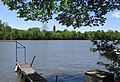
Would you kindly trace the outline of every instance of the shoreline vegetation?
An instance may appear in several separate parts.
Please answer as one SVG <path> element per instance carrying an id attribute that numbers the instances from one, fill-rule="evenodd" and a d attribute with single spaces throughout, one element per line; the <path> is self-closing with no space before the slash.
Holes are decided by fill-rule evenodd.
<path id="1" fill-rule="evenodd" d="M 106 31 L 106 32 L 102 30 L 92 31 L 85 32 L 83 33 L 79 31 L 69 31 L 66 29 L 62 30 L 64 31 L 56 30 L 56 28 L 57 27 L 53 26 L 53 30 L 51 31 L 49 31 L 45 30 L 48 28 L 47 25 L 44 25 L 44 28 L 43 26 L 41 31 L 40 28 L 36 27 L 30 28 L 26 30 L 15 29 L 11 27 L 5 23 L 2 23 L 1 19 L 0 21 L 0 40 L 120 40 L 120 32 L 116 31 L 118 30 L 114 31 L 110 30 Z"/>
<path id="2" fill-rule="evenodd" d="M 12 29 L 11 27 L 5 27 L 1 29 L 0 30 L 0 40 L 120 40 L 120 32 L 116 31 L 109 30 L 106 32 L 98 30 L 96 31 L 90 31 L 82 33 L 79 30 L 78 32 L 74 31 L 69 31 L 66 29 L 63 31 L 58 30 L 56 31 L 45 31 L 47 30 L 40 31 L 40 29 L 36 27 L 32 28 L 30 28 L 27 30 Z"/>

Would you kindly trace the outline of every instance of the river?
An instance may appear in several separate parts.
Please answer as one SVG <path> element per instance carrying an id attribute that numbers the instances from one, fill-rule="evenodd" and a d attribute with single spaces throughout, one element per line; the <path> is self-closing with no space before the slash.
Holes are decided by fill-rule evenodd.
<path id="1" fill-rule="evenodd" d="M 28 40 L 26 41 L 24 40 L 20 41 L 17 42 L 19 42 L 25 46 L 26 46 L 27 54 L 27 63 L 30 64 L 34 55 L 36 56 L 35 60 L 32 67 L 40 74 L 42 73 L 43 76 L 50 82 L 55 82 L 55 76 L 58 75 L 58 82 L 84 82 L 84 72 L 92 69 L 99 69 L 104 70 L 104 68 L 95 64 L 100 60 L 105 61 L 105 59 L 100 59 L 99 54 L 90 52 L 90 47 L 92 47 L 92 43 L 90 41 L 86 40 L 35 40 L 37 41 Z M 0 45 L 0 82 L 20 82 L 20 79 L 16 77 L 14 70 L 15 66 L 16 58 L 16 46 L 15 42 L 2 42 L 1 40 Z M 24 56 L 23 49 L 18 49 L 18 62 L 20 63 L 24 63 Z"/>

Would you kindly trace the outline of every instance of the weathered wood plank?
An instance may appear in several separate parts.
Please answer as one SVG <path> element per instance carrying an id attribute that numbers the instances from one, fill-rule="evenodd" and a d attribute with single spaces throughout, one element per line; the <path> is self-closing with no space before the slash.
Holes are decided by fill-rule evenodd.
<path id="1" fill-rule="evenodd" d="M 21 71 L 25 73 L 26 75 L 35 73 L 35 69 L 34 71 L 30 66 L 31 65 L 25 64 L 18 64 L 19 67 Z"/>
<path id="2" fill-rule="evenodd" d="M 30 82 L 49 82 L 41 76 L 34 70 L 29 66 L 31 65 L 25 64 L 19 64 L 17 63 L 18 68 L 17 72 L 18 71 L 24 75 L 24 77 L 28 79 L 29 81 Z"/>

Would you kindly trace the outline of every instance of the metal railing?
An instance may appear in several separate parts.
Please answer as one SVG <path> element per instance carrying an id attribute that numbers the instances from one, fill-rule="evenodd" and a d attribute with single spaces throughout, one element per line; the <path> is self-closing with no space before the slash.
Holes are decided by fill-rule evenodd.
<path id="1" fill-rule="evenodd" d="M 15 41 L 16 43 L 16 64 L 18 61 L 18 50 L 19 48 L 23 48 L 24 50 L 24 62 L 26 65 L 26 47 L 17 41 Z M 18 45 L 19 45 L 19 46 L 18 47 Z"/>

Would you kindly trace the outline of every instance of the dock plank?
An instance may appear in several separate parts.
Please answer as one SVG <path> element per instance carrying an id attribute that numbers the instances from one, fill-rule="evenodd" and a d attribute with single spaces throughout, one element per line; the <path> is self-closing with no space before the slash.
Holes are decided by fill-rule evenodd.
<path id="1" fill-rule="evenodd" d="M 25 64 L 18 64 L 17 62 L 17 65 L 19 69 L 20 73 L 24 74 L 24 75 L 29 81 L 30 82 L 49 82 L 47 80 L 40 75 L 34 70 L 33 71 L 32 67 L 29 66 L 31 65 Z"/>
<path id="2" fill-rule="evenodd" d="M 24 72 L 26 75 L 35 73 L 35 69 L 34 71 L 30 66 L 31 65 L 25 64 L 18 64 L 18 65 L 22 72 Z"/>

